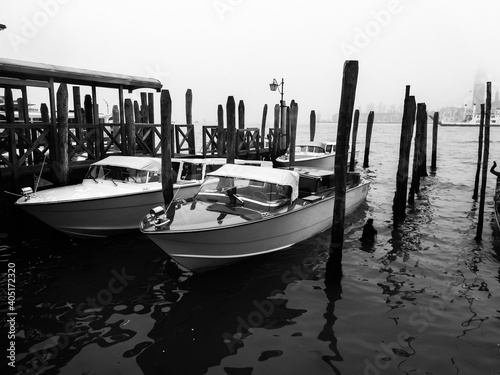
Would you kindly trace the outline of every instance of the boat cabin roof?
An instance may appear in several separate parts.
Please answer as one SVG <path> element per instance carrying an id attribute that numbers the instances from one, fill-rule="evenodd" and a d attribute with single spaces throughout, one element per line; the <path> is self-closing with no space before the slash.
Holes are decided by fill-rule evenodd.
<path id="1" fill-rule="evenodd" d="M 333 171 L 307 167 L 293 167 L 293 170 L 298 173 L 301 177 L 320 178 L 324 178 L 324 177 L 333 175 L 334 173 Z"/>
<path id="2" fill-rule="evenodd" d="M 122 167 L 127 168 L 131 168 L 139 170 L 143 170 L 153 172 L 161 172 L 161 159 L 152 157 L 126 156 L 109 156 L 101 160 L 92 164 L 93 166 L 98 165 L 96 166 L 102 165 Z"/>
<path id="3" fill-rule="evenodd" d="M 226 164 L 217 170 L 208 174 L 209 176 L 228 177 L 238 178 L 258 181 L 272 183 L 280 185 L 287 185 L 292 187 L 292 201 L 298 197 L 298 190 L 299 174 L 293 171 L 284 169 L 266 168 L 246 165 Z"/>

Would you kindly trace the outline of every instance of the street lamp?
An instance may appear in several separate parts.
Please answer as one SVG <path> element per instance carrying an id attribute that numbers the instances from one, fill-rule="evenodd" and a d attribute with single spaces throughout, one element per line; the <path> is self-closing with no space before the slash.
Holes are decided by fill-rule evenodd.
<path id="1" fill-rule="evenodd" d="M 279 83 L 274 78 L 272 83 L 270 83 L 270 90 L 273 91 L 277 91 L 281 94 L 280 107 L 280 111 L 281 120 L 280 122 L 282 135 L 281 133 L 281 138 L 280 146 L 285 147 L 284 143 L 286 144 L 285 140 L 287 135 L 286 133 L 287 133 L 285 125 L 286 109 L 286 104 L 284 100 L 283 101 L 284 89 L 284 79 L 282 78 L 281 84 L 277 84 Z M 281 85 L 281 90 L 280 88 Z"/>
<path id="2" fill-rule="evenodd" d="M 277 79 L 273 79 L 273 82 L 269 84 L 270 86 L 270 90 L 273 91 L 278 91 L 281 95 L 281 99 L 280 106 L 284 106 L 283 100 L 284 90 L 284 80 L 282 77 L 282 81 L 281 84 L 277 84 L 279 83 L 275 80 Z M 281 85 L 281 89 L 280 91 L 280 87 Z"/>
<path id="3" fill-rule="evenodd" d="M 6 26 L 4 24 L 0 24 L 0 31 L 4 30 L 5 28 L 6 30 Z"/>

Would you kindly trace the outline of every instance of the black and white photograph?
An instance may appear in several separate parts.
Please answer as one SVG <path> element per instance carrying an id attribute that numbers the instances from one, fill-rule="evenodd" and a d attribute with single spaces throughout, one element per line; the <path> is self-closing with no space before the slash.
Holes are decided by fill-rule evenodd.
<path id="1" fill-rule="evenodd" d="M 141 0 L 0 0 L 0 349 L 0 374 L 12 375 L 500 375 L 500 166 L 500 3 L 493 0 Z"/>

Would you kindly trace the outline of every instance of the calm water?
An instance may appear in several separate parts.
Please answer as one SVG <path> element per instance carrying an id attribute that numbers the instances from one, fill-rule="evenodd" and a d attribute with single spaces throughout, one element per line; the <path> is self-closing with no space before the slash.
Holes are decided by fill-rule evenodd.
<path id="1" fill-rule="evenodd" d="M 324 283 L 330 237 L 328 231 L 284 251 L 214 273 L 198 275 L 177 268 L 160 249 L 139 233 L 97 241 L 75 241 L 60 234 L 15 210 L 0 232 L 8 232 L 0 240 L 1 289 L 6 292 L 8 263 L 16 263 L 16 370 L 7 366 L 5 349 L 2 356 L 2 374 L 7 373 L 72 374 L 239 374 L 500 374 L 500 235 L 493 230 L 492 201 L 495 178 L 489 173 L 482 242 L 475 241 L 479 204 L 471 199 L 476 166 L 478 129 L 439 128 L 438 170 L 421 182 L 421 194 L 402 226 L 395 230 L 392 226 L 392 205 L 399 152 L 400 125 L 374 125 L 369 168 L 365 172 L 373 182 L 366 203 L 347 219 L 343 259 L 344 276 L 340 287 Z M 363 223 L 372 217 L 379 236 L 374 246 L 362 246 L 360 240 Z M 495 157 L 500 161 L 500 128 L 491 130 L 490 166 Z M 335 139 L 336 127 L 331 124 L 319 124 L 316 139 Z M 364 151 L 365 125 L 360 123 L 357 146 L 362 160 Z M 2 293 L 1 325 L 8 329 L 5 297 Z M 2 346 L 8 344 L 7 331 L 1 331 Z M 297 138 L 306 140 L 308 129 L 306 125 Z M 429 142 L 427 163 L 430 167 L 431 146 Z"/>

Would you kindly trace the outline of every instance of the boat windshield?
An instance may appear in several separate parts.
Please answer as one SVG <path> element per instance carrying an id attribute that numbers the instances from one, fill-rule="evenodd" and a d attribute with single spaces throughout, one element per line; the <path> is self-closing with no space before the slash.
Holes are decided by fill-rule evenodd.
<path id="1" fill-rule="evenodd" d="M 291 194 L 292 190 L 291 186 L 254 180 L 230 177 L 210 176 L 205 180 L 195 198 L 196 200 L 214 203 L 219 203 L 241 205 L 251 209 L 266 210 L 279 207 L 290 202 Z"/>
<path id="2" fill-rule="evenodd" d="M 311 153 L 325 153 L 325 150 L 321 147 L 316 146 L 298 145 L 300 146 L 296 146 L 296 152 Z"/>
<path id="3" fill-rule="evenodd" d="M 89 169 L 84 179 L 103 180 L 111 180 L 115 182 L 127 182 L 136 183 L 159 182 L 161 181 L 160 173 L 156 172 L 146 171 L 117 166 L 103 165 L 92 165 Z"/>

